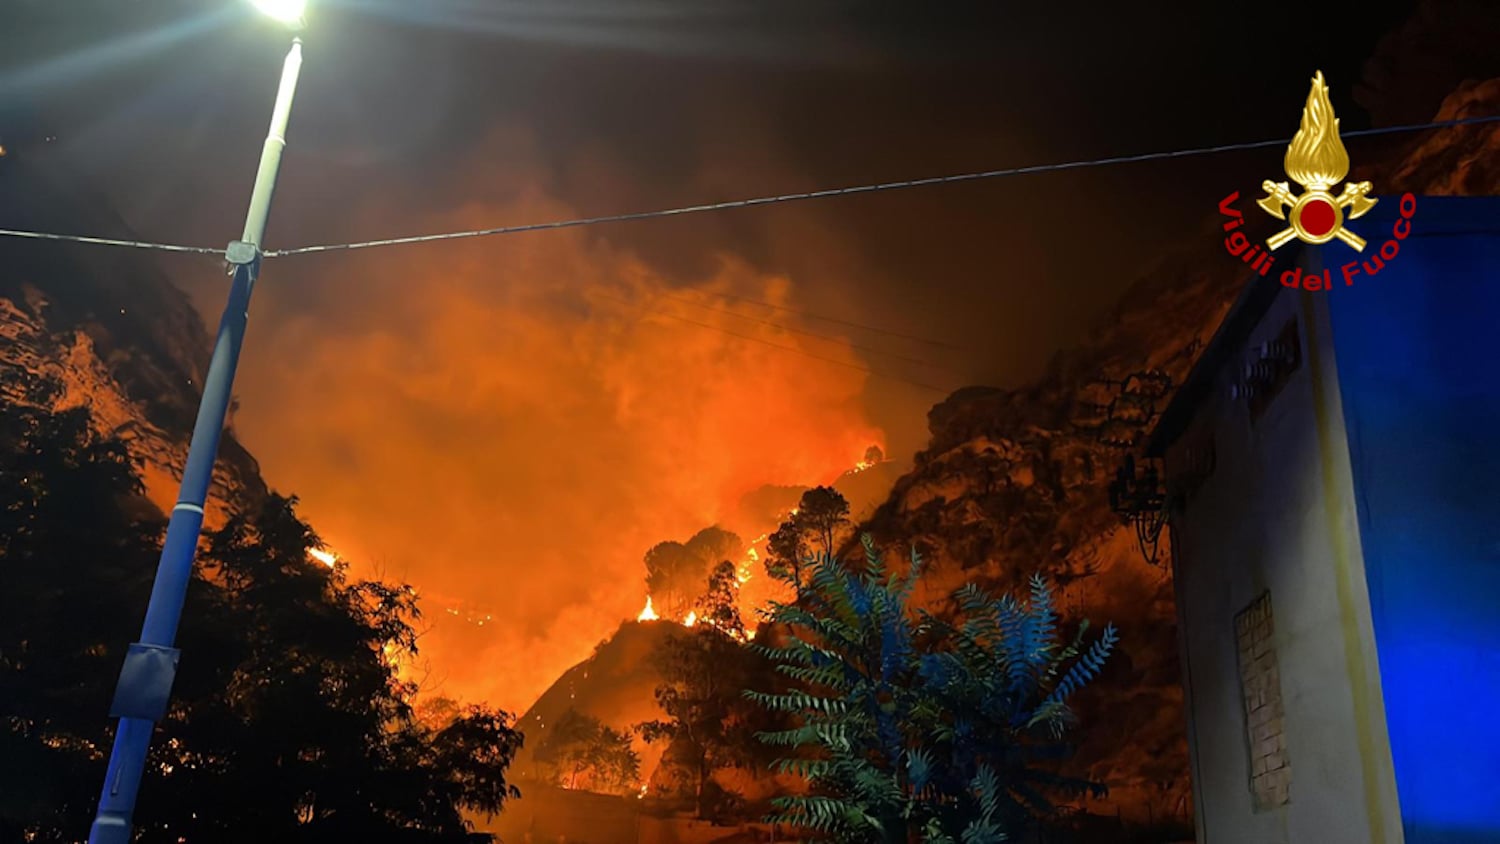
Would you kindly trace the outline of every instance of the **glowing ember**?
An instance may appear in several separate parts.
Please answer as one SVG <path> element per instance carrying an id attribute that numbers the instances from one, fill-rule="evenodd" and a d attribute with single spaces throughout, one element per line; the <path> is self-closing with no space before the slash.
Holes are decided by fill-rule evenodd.
<path id="1" fill-rule="evenodd" d="M 331 568 L 335 567 L 338 558 L 336 554 L 322 549 L 310 548 L 307 552 L 309 556 Z"/>
<path id="2" fill-rule="evenodd" d="M 647 601 L 644 609 L 638 616 L 636 621 L 649 621 L 658 620 L 659 616 L 653 609 L 651 597 L 648 595 Z"/>
<path id="3" fill-rule="evenodd" d="M 756 549 L 752 546 L 746 550 L 744 559 L 737 568 L 736 573 L 736 579 L 738 584 L 742 585 L 750 581 L 753 575 L 754 566 L 759 560 L 759 555 Z"/>

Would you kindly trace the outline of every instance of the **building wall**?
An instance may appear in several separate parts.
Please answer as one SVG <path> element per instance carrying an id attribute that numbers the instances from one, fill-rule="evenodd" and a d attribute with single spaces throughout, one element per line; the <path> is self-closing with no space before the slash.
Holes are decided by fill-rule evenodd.
<path id="1" fill-rule="evenodd" d="M 1400 252 L 1373 278 L 1356 277 L 1357 287 L 1331 301 L 1331 319 L 1358 498 L 1361 537 L 1380 657 L 1382 684 L 1407 844 L 1458 844 L 1500 841 L 1500 719 L 1493 710 L 1500 695 L 1500 345 L 1500 199 L 1423 198 L 1412 217 L 1412 235 L 1400 243 Z M 1393 197 L 1376 207 L 1367 233 L 1388 232 L 1398 204 Z"/>
<path id="2" fill-rule="evenodd" d="M 1243 359 L 1229 361 L 1183 435 L 1165 453 L 1169 481 L 1189 471 L 1212 441 L 1212 471 L 1172 514 L 1175 572 L 1188 701 L 1200 844 L 1398 844 L 1401 840 L 1388 752 L 1384 745 L 1373 634 L 1363 587 L 1355 509 L 1330 354 L 1318 342 L 1326 333 L 1326 315 L 1315 295 L 1283 290 L 1243 346 L 1244 352 L 1276 337 L 1290 320 L 1297 320 L 1302 362 L 1253 422 L 1246 401 L 1228 396 Z"/>

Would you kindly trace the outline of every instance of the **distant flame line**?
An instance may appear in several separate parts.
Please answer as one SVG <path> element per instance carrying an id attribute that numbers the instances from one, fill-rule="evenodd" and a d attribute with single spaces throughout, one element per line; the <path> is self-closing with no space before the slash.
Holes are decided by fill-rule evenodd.
<path id="1" fill-rule="evenodd" d="M 901 189 L 1187 157 L 1286 146 L 1292 138 L 1240 143 L 1000 169 L 727 201 L 651 211 L 636 212 L 462 231 L 333 244 L 314 245 L 262 252 L 267 258 L 539 231 L 651 219 L 815 199 L 854 195 Z M 170 252 L 223 255 L 224 248 L 189 246 L 152 242 L 0 228 L 0 236 L 6 236 L 147 249 Z M 1487 116 L 1342 132 L 1342 138 L 1365 137 L 1500 122 L 1500 115 Z"/>

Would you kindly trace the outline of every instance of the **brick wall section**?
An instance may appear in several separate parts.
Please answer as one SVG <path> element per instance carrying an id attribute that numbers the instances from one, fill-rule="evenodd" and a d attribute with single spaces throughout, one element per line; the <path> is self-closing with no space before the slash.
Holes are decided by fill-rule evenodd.
<path id="1" fill-rule="evenodd" d="M 1269 592 L 1263 594 L 1235 617 L 1235 627 L 1241 685 L 1245 708 L 1247 736 L 1251 762 L 1250 785 L 1256 811 L 1263 811 L 1285 805 L 1289 801 L 1290 770 L 1283 728 L 1283 710 L 1278 666 L 1273 645 L 1273 618 Z"/>

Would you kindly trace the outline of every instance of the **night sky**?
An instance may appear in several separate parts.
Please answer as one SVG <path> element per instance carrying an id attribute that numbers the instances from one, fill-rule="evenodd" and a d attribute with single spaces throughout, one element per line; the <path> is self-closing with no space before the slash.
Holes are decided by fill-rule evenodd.
<path id="1" fill-rule="evenodd" d="M 733 516 L 741 497 L 761 485 L 825 482 L 877 440 L 901 460 L 925 445 L 925 410 L 948 390 L 976 382 L 1012 386 L 1036 375 L 1058 349 L 1085 340 L 1090 326 L 1164 249 L 1200 233 L 1220 198 L 1280 172 L 1280 150 L 902 191 L 579 230 L 268 262 L 252 313 L 235 425 L 274 485 L 303 494 L 306 513 L 335 545 L 439 595 L 459 595 L 502 616 L 486 635 L 521 637 L 525 659 L 566 666 L 640 604 L 639 555 L 651 544 Z M 1412 12 L 1408 3 L 1130 3 L 816 2 L 809 0 L 314 1 L 303 75 L 267 242 L 270 248 L 635 211 L 770 194 L 1104 156 L 1291 136 L 1314 70 L 1324 70 L 1345 130 L 1369 125 L 1351 93 L 1380 36 Z M 0 143 L 99 187 L 143 238 L 217 246 L 238 235 L 286 38 L 231 0 L 1 0 Z M 960 351 L 733 303 L 741 318 L 684 304 L 701 290 L 780 302 L 784 307 L 942 341 Z M 841 343 L 782 337 L 813 355 L 855 360 L 878 376 L 742 341 L 724 331 L 765 335 L 747 316 L 844 337 Z M 224 288 L 212 261 L 164 257 L 159 263 L 215 321 Z M 550 676 L 497 684 L 454 670 L 456 688 L 522 707 Z M 491 654 L 484 670 L 506 674 L 518 658 Z M 652 317 L 665 300 L 679 318 Z"/>
<path id="2" fill-rule="evenodd" d="M 497 194 L 475 188 L 476 167 L 512 182 L 523 178 L 582 216 L 1018 165 L 1286 136 L 1293 131 L 1312 69 L 1325 70 L 1346 129 L 1367 124 L 1349 95 L 1379 35 L 1410 14 L 1412 3 L 1204 3 L 1098 4 L 1090 13 L 1058 4 L 983 2 L 811 2 L 800 0 L 553 0 L 549 2 L 346 0 L 314 4 L 306 67 L 270 237 L 273 246 L 427 231 L 432 214 Z M 1255 181 L 1280 159 L 1274 151 L 934 188 L 663 222 L 614 225 L 590 233 L 632 250 L 681 284 L 703 277 L 726 250 L 766 271 L 796 274 L 806 308 L 952 340 L 976 353 L 958 367 L 974 381 L 1009 382 L 1032 374 L 1059 345 L 1071 343 L 1162 246 L 1190 231 L 1243 172 Z M 229 0 L 7 0 L 0 138 L 15 124 L 42 129 L 101 180 L 138 230 L 162 239 L 216 244 L 235 232 L 262 136 L 284 39 Z M 337 210 L 384 201 L 400 210 L 358 227 Z M 295 308 L 322 303 L 316 291 L 302 290 Z M 336 267 L 302 262 L 287 275 Z M 508 246 L 496 242 L 488 254 L 501 261 Z"/>

